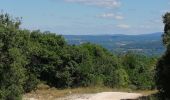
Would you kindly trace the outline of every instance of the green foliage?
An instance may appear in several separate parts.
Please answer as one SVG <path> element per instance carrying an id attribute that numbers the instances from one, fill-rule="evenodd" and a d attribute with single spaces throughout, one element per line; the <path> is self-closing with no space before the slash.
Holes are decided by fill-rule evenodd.
<path id="1" fill-rule="evenodd" d="M 163 17 L 163 21 L 165 25 L 164 29 L 163 40 L 164 45 L 168 46 L 170 42 L 170 13 L 166 13 Z"/>
<path id="2" fill-rule="evenodd" d="M 170 13 L 166 13 L 164 17 L 163 16 L 165 26 L 163 38 L 163 41 L 165 45 L 167 48 L 166 52 L 165 53 L 160 59 L 157 64 L 156 69 L 156 83 L 157 87 L 161 93 L 163 93 L 166 97 L 170 98 L 170 85 L 169 87 L 170 81 L 170 73 L 169 75 L 170 71 L 170 47 L 169 49 L 170 45 Z"/>
<path id="3" fill-rule="evenodd" d="M 17 48 L 17 44 L 15 43 L 16 37 L 16 35 L 18 31 L 18 26 L 20 22 L 11 20 L 8 14 L 2 15 L 4 14 L 0 15 L 0 42 L 1 46 L 0 51 L 0 98 L 4 100 L 16 100 L 21 99 L 21 95 L 24 91 L 23 90 L 23 86 L 25 79 L 25 68 L 22 66 L 26 65 L 27 62 L 24 55 L 22 55 L 21 50 Z"/>
<path id="4" fill-rule="evenodd" d="M 123 59 L 123 65 L 125 68 L 129 76 L 130 81 L 132 86 L 137 88 L 138 89 L 149 89 L 147 88 L 151 89 L 154 88 L 154 66 L 156 62 L 156 60 L 145 56 L 143 55 L 135 54 L 131 53 L 127 53 L 127 54 L 123 56 L 122 61 Z"/>
<path id="5" fill-rule="evenodd" d="M 114 87 L 118 87 L 116 88 L 122 87 L 120 88 L 124 87 L 128 87 L 130 80 L 129 81 L 129 76 L 126 71 L 125 69 L 120 69 L 122 68 L 115 70 L 113 77 L 112 75 L 113 79 L 113 83 L 112 83 Z"/>
<path id="6" fill-rule="evenodd" d="M 169 76 L 170 70 L 170 66 L 169 68 L 170 64 L 170 61 L 169 63 L 170 59 L 170 52 L 168 49 L 164 56 L 162 56 L 162 57 L 159 61 L 157 65 L 157 69 L 155 70 L 157 70 L 156 75 L 157 86 L 160 91 L 161 92 L 165 94 L 165 95 L 169 97 L 170 93 L 170 86 L 169 88 L 170 80 L 170 74 Z"/>

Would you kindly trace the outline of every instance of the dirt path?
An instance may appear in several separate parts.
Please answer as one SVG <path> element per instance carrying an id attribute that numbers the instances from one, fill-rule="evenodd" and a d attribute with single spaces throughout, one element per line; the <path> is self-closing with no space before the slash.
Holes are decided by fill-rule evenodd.
<path id="1" fill-rule="evenodd" d="M 137 99 L 137 98 L 142 96 L 142 94 L 137 93 L 133 93 L 119 92 L 101 92 L 103 93 L 91 94 L 87 94 L 77 95 L 73 95 L 62 98 L 56 99 L 57 100 L 115 100 L 130 99 Z"/>

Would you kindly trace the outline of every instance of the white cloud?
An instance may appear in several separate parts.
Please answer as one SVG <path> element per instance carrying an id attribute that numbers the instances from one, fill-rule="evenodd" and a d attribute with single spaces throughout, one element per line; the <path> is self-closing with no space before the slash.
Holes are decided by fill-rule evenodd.
<path id="1" fill-rule="evenodd" d="M 108 8 L 112 9 L 120 6 L 121 4 L 119 0 L 64 0 L 67 2 L 71 2 L 80 3 L 88 5 L 96 6 L 101 7 Z"/>
<path id="2" fill-rule="evenodd" d="M 154 19 L 147 21 L 151 24 L 162 24 L 162 20 L 160 19 Z"/>
<path id="3" fill-rule="evenodd" d="M 150 29 L 152 27 L 148 25 L 140 25 L 139 28 L 146 29 Z"/>
<path id="4" fill-rule="evenodd" d="M 168 5 L 170 5 L 170 2 L 168 2 Z"/>
<path id="5" fill-rule="evenodd" d="M 118 24 L 117 27 L 123 29 L 129 29 L 131 26 L 127 24 Z"/>
<path id="6" fill-rule="evenodd" d="M 121 20 L 125 18 L 121 15 L 119 15 L 112 13 L 105 13 L 97 16 L 101 18 L 112 19 Z"/>
<path id="7" fill-rule="evenodd" d="M 124 17 L 120 15 L 116 15 L 115 18 L 116 19 L 120 20 L 124 19 Z"/>

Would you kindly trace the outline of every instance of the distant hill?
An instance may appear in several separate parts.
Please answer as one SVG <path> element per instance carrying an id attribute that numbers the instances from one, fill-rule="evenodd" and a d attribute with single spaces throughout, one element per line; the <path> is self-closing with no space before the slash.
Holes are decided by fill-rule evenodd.
<path id="1" fill-rule="evenodd" d="M 112 35 L 64 35 L 64 38 L 65 36 L 67 42 L 70 44 L 78 45 L 83 43 L 87 43 L 88 42 L 97 44 L 101 45 L 107 49 L 115 53 L 124 53 L 130 51 L 138 52 L 139 53 L 143 53 L 149 55 L 160 55 L 164 52 L 164 48 L 162 44 L 161 36 L 162 34 L 161 32 L 157 32 L 157 33 L 148 34 L 138 35 L 124 35 L 120 34 Z"/>

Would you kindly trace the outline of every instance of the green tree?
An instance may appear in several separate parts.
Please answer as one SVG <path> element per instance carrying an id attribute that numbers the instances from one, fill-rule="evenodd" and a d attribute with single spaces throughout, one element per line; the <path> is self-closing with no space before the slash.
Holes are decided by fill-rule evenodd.
<path id="1" fill-rule="evenodd" d="M 20 23 L 21 22 L 17 20 L 13 20 L 8 14 L 0 14 L 0 45 L 1 43 L 0 50 L 0 99 L 5 100 L 17 100 L 21 99 L 21 93 L 22 95 L 24 91 L 23 89 L 23 85 L 25 81 L 25 68 L 22 66 L 25 66 L 27 62 L 26 63 L 26 59 L 24 55 L 22 55 L 21 51 L 17 48 L 16 39 L 15 37 L 18 32 Z"/>
<path id="2" fill-rule="evenodd" d="M 152 62 L 152 58 L 142 55 L 137 54 L 130 52 L 128 53 L 123 56 L 122 57 L 122 61 L 124 68 L 127 72 L 129 76 L 131 87 L 135 89 L 152 89 L 154 86 L 154 71 L 155 67 L 154 66 L 156 61 L 154 59 Z M 154 64 L 151 64 L 152 63 Z"/>
<path id="3" fill-rule="evenodd" d="M 170 13 L 166 13 L 163 17 L 163 23 L 165 24 L 163 37 L 163 41 L 164 45 L 168 46 L 170 42 Z"/>
<path id="4" fill-rule="evenodd" d="M 164 17 L 163 16 L 165 27 L 163 38 L 163 41 L 166 46 L 166 50 L 165 54 L 161 57 L 157 64 L 156 71 L 156 83 L 157 87 L 161 93 L 163 93 L 166 97 L 170 98 L 170 84 L 169 86 L 170 82 L 170 13 L 166 13 Z"/>
<path id="5" fill-rule="evenodd" d="M 114 73 L 114 77 L 113 75 L 114 82 L 112 83 L 116 86 L 115 87 L 121 88 L 120 87 L 122 88 L 123 87 L 127 88 L 125 87 L 128 87 L 130 80 L 129 81 L 129 76 L 126 71 L 125 69 L 119 68 L 121 69 L 117 69 Z"/>

